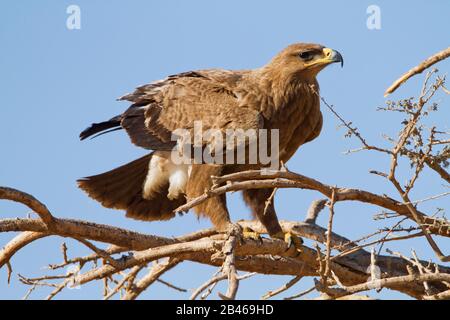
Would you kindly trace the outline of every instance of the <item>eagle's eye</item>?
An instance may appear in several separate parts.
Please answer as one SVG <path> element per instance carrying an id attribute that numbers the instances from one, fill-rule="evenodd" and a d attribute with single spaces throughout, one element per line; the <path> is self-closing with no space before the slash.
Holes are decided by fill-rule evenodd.
<path id="1" fill-rule="evenodd" d="M 299 56 L 302 60 L 307 61 L 311 60 L 314 56 L 314 53 L 311 51 L 305 51 L 300 53 L 299 52 Z"/>

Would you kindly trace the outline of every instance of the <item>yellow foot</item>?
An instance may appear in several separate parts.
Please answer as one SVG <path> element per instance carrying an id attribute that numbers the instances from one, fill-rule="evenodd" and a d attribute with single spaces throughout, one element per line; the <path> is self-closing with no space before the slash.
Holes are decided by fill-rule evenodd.
<path id="1" fill-rule="evenodd" d="M 249 239 L 262 243 L 262 239 L 259 233 L 256 232 L 252 229 L 248 227 L 244 227 L 243 230 L 243 241 L 245 241 Z"/>
<path id="2" fill-rule="evenodd" d="M 278 233 L 270 236 L 273 238 L 282 240 L 286 242 L 288 246 L 289 247 L 285 250 L 287 251 L 292 248 L 295 248 L 297 255 L 301 253 L 301 247 L 303 243 L 303 239 L 290 232 L 280 232 Z"/>

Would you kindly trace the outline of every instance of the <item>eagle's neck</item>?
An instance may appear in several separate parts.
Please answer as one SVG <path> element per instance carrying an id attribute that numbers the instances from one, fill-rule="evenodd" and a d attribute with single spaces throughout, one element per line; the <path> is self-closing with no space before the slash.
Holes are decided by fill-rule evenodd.
<path id="1" fill-rule="evenodd" d="M 265 101 L 261 101 L 261 108 L 264 114 L 270 117 L 284 113 L 289 113 L 290 109 L 299 107 L 298 103 L 308 103 L 308 101 L 316 100 L 319 90 L 319 86 L 317 81 L 315 75 L 310 75 L 286 74 L 278 71 L 272 68 L 263 68 L 258 70 L 255 79 L 260 90 L 266 93 L 265 97 L 270 97 L 270 99 L 265 99 Z"/>

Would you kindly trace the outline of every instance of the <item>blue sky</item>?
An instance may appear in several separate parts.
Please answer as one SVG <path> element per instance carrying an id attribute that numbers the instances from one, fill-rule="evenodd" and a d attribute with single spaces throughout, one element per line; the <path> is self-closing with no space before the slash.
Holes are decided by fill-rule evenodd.
<path id="1" fill-rule="evenodd" d="M 0 87 L 1 95 L 0 118 L 0 184 L 24 190 L 42 200 L 56 216 L 106 223 L 152 234 L 174 236 L 210 226 L 207 220 L 198 221 L 192 213 L 163 223 L 143 223 L 125 219 L 122 212 L 105 209 L 76 188 L 77 178 L 105 171 L 144 155 L 145 151 L 132 145 L 122 131 L 83 143 L 78 140 L 78 133 L 92 122 L 104 120 L 123 111 L 128 105 L 114 100 L 139 85 L 182 71 L 210 68 L 247 69 L 261 66 L 286 45 L 296 42 L 315 42 L 339 50 L 345 58 L 344 69 L 332 65 L 319 75 L 322 95 L 348 120 L 358 126 L 369 141 L 384 144 L 381 133 L 395 135 L 401 120 L 398 115 L 375 112 L 387 100 L 382 96 L 386 88 L 405 71 L 432 54 L 448 46 L 450 2 L 446 1 L 286 1 L 193 1 L 102 1 L 98 0 L 58 1 L 2 1 L 0 13 Z M 343 138 L 344 130 L 337 131 L 338 121 L 323 107 L 324 119 L 323 133 L 317 140 L 301 148 L 288 164 L 289 169 L 338 186 L 359 187 L 375 192 L 395 195 L 393 188 L 380 178 L 367 174 L 370 169 L 384 170 L 388 164 L 388 159 L 371 153 L 343 155 L 343 151 L 359 146 L 357 141 Z M 6 270 L 0 270 L 0 299 L 21 298 L 28 289 L 18 282 L 17 273 L 32 277 L 43 274 L 42 266 L 61 261 L 59 246 L 64 239 L 49 238 L 34 243 L 11 259 L 15 274 L 11 285 L 6 285 Z M 383 225 L 370 219 L 379 209 L 354 203 L 338 203 L 334 231 L 355 240 Z M 279 218 L 289 220 L 301 220 L 311 200 L 321 198 L 317 193 L 298 190 L 282 190 L 277 194 L 276 203 Z M 186 263 L 165 274 L 164 278 L 184 288 L 196 288 L 215 272 L 215 268 Z M 290 277 L 258 276 L 241 283 L 238 298 L 256 298 L 288 281 Z M 430 171 L 425 173 L 413 195 L 416 200 L 442 192 L 441 184 Z M 67 299 L 92 299 L 101 297 L 101 283 L 93 283 L 79 290 L 66 290 L 59 297 Z M 424 239 L 386 246 L 407 253 L 414 247 L 421 258 L 433 258 Z M 156 283 L 142 298 L 184 298 L 188 297 Z M 71 3 L 81 7 L 81 30 L 68 30 L 66 9 Z M 377 4 L 381 10 L 381 31 L 366 28 L 367 6 Z M 399 89 L 391 99 L 418 95 L 423 76 L 418 76 Z M 0 202 L 0 218 L 24 217 L 28 210 L 16 204 Z M 229 206 L 233 219 L 249 218 L 249 213 L 238 195 L 231 195 Z M 448 130 L 448 97 L 436 122 Z M 67 239 L 70 256 L 89 253 L 86 249 Z M 445 198 L 420 207 L 431 212 L 437 207 L 448 207 L 449 201 Z M 286 294 L 299 292 L 312 284 L 311 279 L 307 279 Z M 401 295 L 384 290 L 376 296 L 387 298 L 405 298 Z M 49 290 L 39 289 L 31 297 L 37 299 L 47 296 Z M 0 244 L 4 245 L 14 234 L 0 234 Z M 437 65 L 443 73 L 449 70 L 450 60 Z M 439 241 L 445 252 L 450 250 L 448 242 Z M 327 218 L 326 214 L 318 221 L 324 225 Z"/>

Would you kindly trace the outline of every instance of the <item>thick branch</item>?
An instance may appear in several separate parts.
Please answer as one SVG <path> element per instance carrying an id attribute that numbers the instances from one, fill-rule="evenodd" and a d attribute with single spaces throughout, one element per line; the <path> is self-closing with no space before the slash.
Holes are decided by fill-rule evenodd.
<path id="1" fill-rule="evenodd" d="M 21 191 L 12 188 L 4 187 L 0 187 L 0 199 L 4 199 L 12 201 L 21 203 L 27 206 L 32 210 L 39 215 L 39 217 L 46 223 L 47 227 L 51 228 L 54 219 L 52 215 L 45 205 L 31 195 Z"/>
<path id="2" fill-rule="evenodd" d="M 189 242 L 180 243 L 173 239 L 145 235 L 118 228 L 78 221 L 61 219 L 56 219 L 55 234 L 68 237 L 81 237 L 92 240 L 105 242 L 131 250 L 139 250 L 134 255 L 125 260 L 119 269 L 109 265 L 105 265 L 77 277 L 77 282 L 84 283 L 109 276 L 119 271 L 162 258 L 169 257 L 192 261 L 221 267 L 223 260 L 212 260 L 212 255 L 223 246 L 225 240 L 222 235 L 218 235 Z M 317 276 L 317 254 L 314 250 L 307 247 L 302 247 L 302 254 L 298 257 L 292 257 L 296 254 L 290 250 L 286 251 L 286 244 L 282 241 L 264 239 L 262 244 L 252 241 L 247 241 L 236 248 L 236 268 L 240 270 L 265 274 L 275 274 L 313 276 Z M 354 285 L 364 282 L 369 275 L 365 272 L 370 264 L 370 255 L 361 249 L 354 253 L 331 260 L 331 268 L 346 285 Z M 0 221 L 0 232 L 13 231 L 35 231 L 39 232 L 46 229 L 45 225 L 42 221 L 34 219 L 11 219 Z M 309 225 L 304 223 L 282 222 L 284 230 L 291 228 L 292 232 L 304 237 L 324 242 L 326 238 L 324 229 L 315 225 Z M 395 276 L 406 275 L 408 262 L 396 257 L 386 256 L 377 256 L 377 263 L 383 273 Z M 423 286 L 411 284 L 391 286 L 392 288 L 416 297 L 423 295 Z M 348 248 L 350 241 L 342 237 L 332 234 L 331 245 L 347 244 L 342 248 Z M 256 222 L 242 222 L 241 226 L 249 225 L 256 231 L 262 230 L 262 226 Z M 440 265 L 440 271 L 450 273 L 450 269 Z"/>

